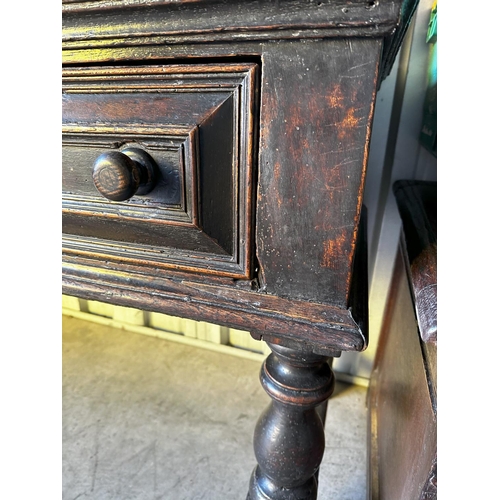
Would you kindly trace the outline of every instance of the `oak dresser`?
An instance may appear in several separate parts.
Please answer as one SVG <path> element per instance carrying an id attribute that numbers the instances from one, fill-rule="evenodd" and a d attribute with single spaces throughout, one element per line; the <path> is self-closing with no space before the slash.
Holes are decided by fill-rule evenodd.
<path id="1" fill-rule="evenodd" d="M 255 427 L 254 445 L 257 465 L 250 479 L 248 499 L 315 499 L 317 494 L 317 473 L 325 447 L 321 413 L 316 410 L 332 395 L 334 380 L 329 360 L 344 351 L 361 351 L 367 347 L 367 283 L 363 191 L 375 98 L 380 83 L 388 73 L 417 2 L 413 0 L 250 0 L 62 0 L 63 235 L 63 292 L 69 295 L 205 321 L 251 331 L 253 337 L 268 342 L 272 350 L 261 371 L 261 382 L 272 401 Z"/>

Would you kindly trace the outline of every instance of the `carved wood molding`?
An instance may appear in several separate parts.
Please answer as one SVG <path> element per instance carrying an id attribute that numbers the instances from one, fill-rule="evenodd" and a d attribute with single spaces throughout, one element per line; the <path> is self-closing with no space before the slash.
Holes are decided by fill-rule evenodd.
<path id="1" fill-rule="evenodd" d="M 134 268 L 129 265 L 126 272 L 120 270 L 120 266 L 111 262 L 103 263 L 101 268 L 90 265 L 92 260 L 80 256 L 76 259 L 66 253 L 63 257 L 63 293 L 87 299 L 105 302 L 209 322 L 238 329 L 247 329 L 251 326 L 253 335 L 258 334 L 264 336 L 272 335 L 275 340 L 279 339 L 300 342 L 321 354 L 330 351 L 332 356 L 339 351 L 361 351 L 367 347 L 367 340 L 349 309 L 323 304 L 287 299 L 259 292 L 252 282 L 219 279 L 220 283 L 209 284 L 197 281 L 195 275 L 167 270 Z"/>
<path id="2" fill-rule="evenodd" d="M 278 2 L 206 0 L 200 1 L 136 0 L 106 0 L 102 1 L 64 1 L 62 7 L 64 25 L 63 34 L 63 43 L 66 48 L 84 46 L 87 40 L 104 45 L 115 45 L 139 38 L 146 39 L 141 43 L 156 44 L 161 42 L 171 44 L 191 42 L 214 42 L 226 40 L 263 40 L 291 38 L 314 38 L 348 36 L 385 36 L 394 32 L 399 22 L 398 15 L 400 1 L 347 0 L 324 0 L 320 2 L 305 0 L 291 0 Z M 127 24 L 127 35 L 123 36 L 123 24 Z"/>
<path id="3" fill-rule="evenodd" d="M 256 64 L 228 64 L 210 64 L 126 67 L 68 68 L 63 73 L 63 248 L 74 254 L 94 254 L 97 258 L 139 263 L 147 262 L 162 266 L 238 278 L 251 278 L 253 272 L 254 152 L 254 121 Z M 148 153 L 158 165 L 157 187 L 145 195 L 118 202 L 106 199 L 95 189 L 91 173 L 94 162 L 104 151 L 119 151 L 135 146 Z"/>

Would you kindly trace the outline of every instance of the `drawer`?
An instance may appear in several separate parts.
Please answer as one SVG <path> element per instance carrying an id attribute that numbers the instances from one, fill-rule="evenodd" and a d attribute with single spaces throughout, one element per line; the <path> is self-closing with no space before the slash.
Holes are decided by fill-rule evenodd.
<path id="1" fill-rule="evenodd" d="M 65 252 L 116 261 L 238 278 L 251 278 L 254 242 L 255 148 L 256 81 L 259 66 L 252 64 L 194 64 L 186 65 L 70 68 L 63 71 L 62 115 L 63 119 L 62 185 L 63 197 L 63 248 Z"/>

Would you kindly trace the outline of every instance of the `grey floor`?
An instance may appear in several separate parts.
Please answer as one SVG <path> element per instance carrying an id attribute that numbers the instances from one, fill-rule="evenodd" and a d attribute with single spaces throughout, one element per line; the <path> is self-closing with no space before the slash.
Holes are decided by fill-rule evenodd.
<path id="1" fill-rule="evenodd" d="M 255 465 L 252 443 L 254 424 L 269 400 L 258 381 L 259 362 L 175 343 L 63 316 L 63 420 L 62 425 L 63 461 L 63 500 L 89 499 L 104 500 L 198 500 L 244 500 L 251 471 Z M 329 403 L 325 432 L 327 445 L 320 472 L 319 500 L 366 500 L 366 388 L 337 382 L 336 390 Z"/>

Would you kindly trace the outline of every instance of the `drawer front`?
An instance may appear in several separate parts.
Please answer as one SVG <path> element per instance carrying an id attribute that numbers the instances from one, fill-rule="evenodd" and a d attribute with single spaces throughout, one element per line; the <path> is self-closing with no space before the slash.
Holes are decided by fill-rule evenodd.
<path id="1" fill-rule="evenodd" d="M 206 65 L 135 66 L 131 67 L 70 68 L 63 71 L 63 179 L 63 248 L 65 252 L 144 265 L 150 265 L 238 278 L 252 278 L 253 220 L 255 189 L 254 148 L 256 64 Z M 148 189 L 138 184 L 131 165 L 146 177 L 143 156 L 151 163 Z M 116 192 L 125 186 L 126 193 L 117 201 Z"/>

